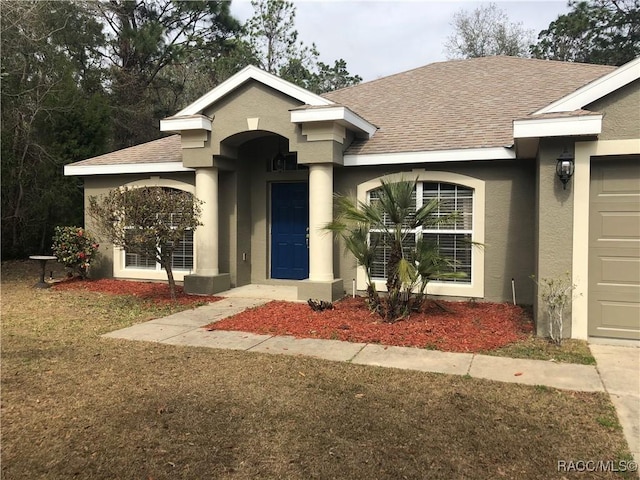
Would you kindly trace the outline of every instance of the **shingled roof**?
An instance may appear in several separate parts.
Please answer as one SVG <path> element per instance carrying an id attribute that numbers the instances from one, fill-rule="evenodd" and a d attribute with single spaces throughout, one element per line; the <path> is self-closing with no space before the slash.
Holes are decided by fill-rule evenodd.
<path id="1" fill-rule="evenodd" d="M 156 140 L 119 150 L 81 161 L 72 164 L 74 167 L 104 165 L 113 165 L 151 163 L 182 162 L 181 136 L 176 134 Z"/>
<path id="2" fill-rule="evenodd" d="M 356 140 L 347 150 L 346 154 L 367 154 L 413 152 L 508 146 L 513 144 L 513 121 L 523 118 L 616 69 L 616 67 L 500 56 L 440 62 L 325 94 L 324 98 L 348 108 L 378 128 L 373 138 Z M 180 134 L 153 141 L 74 163 L 72 167 L 175 162 L 182 162 Z M 590 115 L 585 110 L 560 115 Z"/>
<path id="3" fill-rule="evenodd" d="M 596 79 L 613 71 L 617 67 L 499 56 L 440 62 L 325 94 L 325 98 L 347 106 L 365 119 L 379 127 L 372 139 L 353 142 L 346 154 L 374 154 L 508 146 L 513 144 L 513 120 L 524 117 L 565 96 Z"/>

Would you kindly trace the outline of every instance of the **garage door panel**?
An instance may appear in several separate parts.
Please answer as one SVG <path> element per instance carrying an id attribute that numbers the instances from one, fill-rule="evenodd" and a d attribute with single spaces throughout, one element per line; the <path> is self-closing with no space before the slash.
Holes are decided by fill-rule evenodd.
<path id="1" fill-rule="evenodd" d="M 636 158 L 629 159 L 597 160 L 592 161 L 589 245 L 589 335 L 605 337 L 640 340 L 640 161 Z"/>
<path id="2" fill-rule="evenodd" d="M 640 212 L 607 211 L 605 212 L 600 212 L 600 239 L 609 240 L 621 240 L 637 238 L 640 230 Z"/>
<path id="3" fill-rule="evenodd" d="M 595 188 L 591 190 L 592 195 L 603 196 L 637 194 L 640 189 L 640 162 L 636 159 L 620 159 L 618 160 L 608 160 L 602 161 L 603 166 L 597 166 L 592 172 L 592 177 Z M 611 199 L 615 202 L 615 197 Z"/>
<path id="4" fill-rule="evenodd" d="M 640 201 L 640 195 L 638 196 L 626 196 L 635 198 L 636 202 L 620 202 L 618 197 L 616 202 L 602 202 L 600 197 L 595 201 L 591 201 L 590 216 L 590 241 L 607 240 L 638 240 L 640 229 L 640 213 L 638 210 L 638 204 Z"/>
<path id="5" fill-rule="evenodd" d="M 593 275 L 591 277 L 593 281 L 591 286 L 604 285 L 640 285 L 640 259 L 637 252 L 627 252 L 630 254 L 625 256 L 622 252 L 594 254 L 592 261 L 595 263 L 591 266 Z"/>
<path id="6" fill-rule="evenodd" d="M 620 296 L 618 300 L 608 295 L 604 299 L 598 295 L 594 295 L 595 298 L 590 299 L 590 310 L 596 314 L 600 320 L 598 324 L 592 323 L 590 325 L 589 334 L 593 336 L 601 336 L 634 339 L 640 339 L 640 304 L 637 302 L 631 302 Z"/>

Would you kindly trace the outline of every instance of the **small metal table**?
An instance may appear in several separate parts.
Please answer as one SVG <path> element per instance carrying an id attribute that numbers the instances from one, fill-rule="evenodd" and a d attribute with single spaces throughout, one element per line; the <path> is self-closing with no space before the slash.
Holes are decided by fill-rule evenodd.
<path id="1" fill-rule="evenodd" d="M 36 260 L 40 262 L 41 266 L 41 273 L 40 277 L 39 282 L 34 285 L 35 288 L 49 288 L 51 285 L 45 282 L 45 278 L 46 262 L 49 260 L 55 260 L 58 258 L 54 256 L 44 255 L 33 255 L 28 257 L 29 259 Z"/>

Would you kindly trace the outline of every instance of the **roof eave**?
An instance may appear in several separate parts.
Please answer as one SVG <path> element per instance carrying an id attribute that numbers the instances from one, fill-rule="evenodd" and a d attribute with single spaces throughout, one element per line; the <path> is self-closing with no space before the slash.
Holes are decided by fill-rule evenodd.
<path id="1" fill-rule="evenodd" d="M 575 117 L 541 118 L 534 118 L 515 120 L 513 123 L 513 133 L 514 139 L 525 138 L 559 137 L 562 136 L 589 136 L 601 134 L 603 114 L 595 114 Z"/>
<path id="2" fill-rule="evenodd" d="M 306 123 L 328 121 L 334 121 L 343 126 L 357 132 L 365 134 L 367 138 L 371 138 L 376 133 L 377 127 L 358 115 L 347 107 L 339 105 L 333 105 L 322 108 L 302 109 L 294 109 L 290 111 L 292 123 Z"/>
<path id="3" fill-rule="evenodd" d="M 150 162 L 146 163 L 111 164 L 97 165 L 68 165 L 64 166 L 64 176 L 82 176 L 105 175 L 132 174 L 164 173 L 181 172 L 190 172 L 194 170 L 184 166 L 182 162 Z"/>
<path id="4" fill-rule="evenodd" d="M 477 161 L 490 160 L 512 160 L 516 158 L 515 150 L 509 147 L 484 147 L 476 148 L 407 152 L 365 154 L 348 154 L 344 156 L 344 166 L 364 166 L 387 165 L 412 164 L 443 162 Z"/>
<path id="5" fill-rule="evenodd" d="M 177 115 L 160 120 L 160 130 L 170 132 L 179 132 L 187 130 L 201 130 L 212 131 L 212 118 L 202 115 L 177 116 Z"/>

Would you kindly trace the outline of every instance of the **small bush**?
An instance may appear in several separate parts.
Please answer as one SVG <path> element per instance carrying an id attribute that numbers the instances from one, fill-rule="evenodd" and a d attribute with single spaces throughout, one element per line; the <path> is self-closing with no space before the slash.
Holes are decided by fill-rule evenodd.
<path id="1" fill-rule="evenodd" d="M 560 346 L 562 342 L 564 312 L 570 306 L 576 286 L 572 283 L 570 275 L 568 271 L 564 276 L 553 278 L 544 278 L 537 281 L 534 275 L 530 277 L 538 284 L 540 297 L 544 303 L 549 322 L 549 335 L 553 343 Z"/>
<path id="2" fill-rule="evenodd" d="M 99 245 L 91 235 L 87 231 L 80 227 L 70 226 L 57 226 L 54 233 L 52 250 L 58 261 L 64 265 L 82 278 L 86 278 L 91 262 L 95 259 Z"/>
<path id="3" fill-rule="evenodd" d="M 319 300 L 309 299 L 307 302 L 310 307 L 313 311 L 319 311 L 328 310 L 326 309 L 332 310 L 334 307 L 332 303 L 321 300 Z"/>

